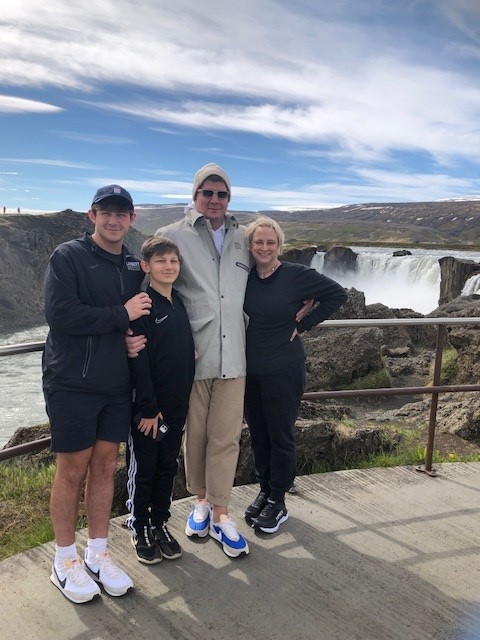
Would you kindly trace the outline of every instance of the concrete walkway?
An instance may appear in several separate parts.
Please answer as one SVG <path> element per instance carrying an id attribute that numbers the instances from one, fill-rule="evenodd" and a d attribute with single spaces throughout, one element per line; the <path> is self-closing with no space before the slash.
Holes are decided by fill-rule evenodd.
<path id="1" fill-rule="evenodd" d="M 258 489 L 254 486 L 236 487 L 233 494 L 232 511 L 250 543 L 250 556 L 230 561 L 210 537 L 198 542 L 187 539 L 182 530 L 192 502 L 188 499 L 175 502 L 171 523 L 185 550 L 181 559 L 149 567 L 140 564 L 134 557 L 128 534 L 121 526 L 121 519 L 112 520 L 110 550 L 134 579 L 135 589 L 120 599 L 103 594 L 90 603 L 73 606 L 49 581 L 54 544 L 50 543 L 0 562 L 0 639 L 5 640 L 187 639 L 192 640 L 415 640 L 480 640 L 480 463 L 451 463 L 437 466 L 438 475 L 435 479 L 405 467 L 385 469 L 343 471 L 297 478 L 298 494 L 288 498 L 290 518 L 275 536 L 257 535 L 239 517 Z M 85 541 L 85 532 L 78 534 L 81 547 Z"/>

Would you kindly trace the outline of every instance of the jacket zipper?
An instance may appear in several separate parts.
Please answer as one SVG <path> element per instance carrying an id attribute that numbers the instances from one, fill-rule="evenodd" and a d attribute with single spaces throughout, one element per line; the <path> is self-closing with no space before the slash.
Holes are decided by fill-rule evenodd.
<path id="1" fill-rule="evenodd" d="M 86 351 L 83 369 L 82 373 L 82 377 L 85 378 L 87 375 L 90 362 L 91 358 L 92 346 L 92 338 L 90 335 L 87 339 Z"/>
<path id="2" fill-rule="evenodd" d="M 116 266 L 117 271 L 119 274 L 120 288 L 121 294 L 123 297 L 125 289 L 124 286 L 123 273 L 123 269 L 124 268 L 120 269 L 117 267 Z"/>

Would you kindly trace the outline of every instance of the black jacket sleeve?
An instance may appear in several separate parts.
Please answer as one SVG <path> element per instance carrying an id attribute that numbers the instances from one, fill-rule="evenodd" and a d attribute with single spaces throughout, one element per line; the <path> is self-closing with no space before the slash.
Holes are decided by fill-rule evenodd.
<path id="1" fill-rule="evenodd" d="M 133 331 L 133 335 L 145 335 L 147 339 L 146 347 L 140 351 L 137 357 L 129 359 L 132 372 L 133 384 L 135 391 L 135 404 L 137 408 L 141 412 L 141 416 L 147 418 L 152 418 L 158 415 L 159 409 L 157 404 L 153 379 L 152 360 L 150 351 L 152 338 L 149 326 L 149 319 L 147 315 L 131 323 L 130 327 Z"/>

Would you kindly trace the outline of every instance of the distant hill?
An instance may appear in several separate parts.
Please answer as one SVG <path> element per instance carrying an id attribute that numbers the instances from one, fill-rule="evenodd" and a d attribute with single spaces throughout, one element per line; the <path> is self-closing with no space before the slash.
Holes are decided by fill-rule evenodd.
<path id="1" fill-rule="evenodd" d="M 161 227 L 181 219 L 184 215 L 185 204 L 178 203 L 165 205 L 145 204 L 135 205 L 135 211 L 137 216 L 134 227 L 146 235 L 152 235 Z M 246 224 L 256 216 L 256 212 L 231 211 L 241 224 Z"/>
<path id="2" fill-rule="evenodd" d="M 352 205 L 326 209 L 248 212 L 244 211 L 232 211 L 241 224 L 247 223 L 260 213 L 274 217 L 282 226 L 289 241 L 295 240 L 323 245 L 341 244 L 346 245 L 378 244 L 398 246 L 422 245 L 427 246 L 476 248 L 480 246 L 480 200 L 463 200 L 413 203 L 372 203 Z M 153 234 L 158 228 L 183 217 L 184 205 L 179 203 L 172 205 L 138 205 L 135 227 L 146 235 Z"/>

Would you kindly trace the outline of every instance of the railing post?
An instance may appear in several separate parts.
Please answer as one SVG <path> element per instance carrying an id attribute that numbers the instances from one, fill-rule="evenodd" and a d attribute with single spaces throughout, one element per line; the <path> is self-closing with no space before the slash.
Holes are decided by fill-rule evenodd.
<path id="1" fill-rule="evenodd" d="M 417 470 L 426 473 L 431 476 L 436 476 L 436 471 L 432 467 L 434 444 L 439 393 L 434 391 L 431 396 L 429 421 L 428 438 L 424 465 L 417 467 Z M 435 358 L 432 384 L 434 387 L 440 385 L 441 377 L 441 371 L 444 343 L 445 345 L 445 325 L 441 324 L 437 326 L 437 336 Z"/>

